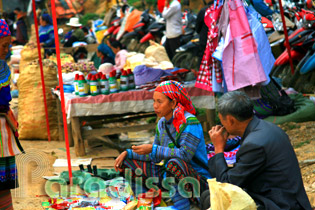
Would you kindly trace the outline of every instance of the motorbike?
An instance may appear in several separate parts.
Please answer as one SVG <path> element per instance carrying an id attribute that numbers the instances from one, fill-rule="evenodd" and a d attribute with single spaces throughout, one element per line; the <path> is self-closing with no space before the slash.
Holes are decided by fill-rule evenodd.
<path id="1" fill-rule="evenodd" d="M 181 68 L 198 70 L 199 68 L 199 36 L 197 33 L 190 41 L 180 47 L 176 50 L 176 53 L 172 60 L 173 65 L 176 67 L 180 67 Z"/>
<path id="2" fill-rule="evenodd" d="M 298 91 L 307 92 L 310 91 L 303 88 L 307 85 L 304 85 L 310 83 L 312 72 L 305 72 L 303 76 L 300 71 L 303 67 L 309 60 L 314 53 L 315 33 L 315 14 L 309 11 L 303 11 L 304 13 L 302 21 L 302 27 L 295 30 L 289 37 L 289 43 L 291 47 L 291 57 L 294 63 L 295 71 L 293 75 L 291 73 L 291 69 L 289 63 L 289 55 L 287 49 L 278 57 L 276 61 L 273 69 L 270 76 L 280 77 L 283 81 L 283 85 L 292 87 Z M 283 45 L 286 46 L 286 44 Z"/>
<path id="3" fill-rule="evenodd" d="M 140 39 L 140 43 L 150 42 L 148 41 L 151 40 L 152 40 L 158 43 L 161 43 L 162 37 L 164 36 L 164 32 L 166 28 L 164 18 L 162 18 L 162 14 L 158 11 L 156 11 L 156 14 L 155 21 L 150 24 L 147 30 L 147 33 Z"/>
<path id="4" fill-rule="evenodd" d="M 149 11 L 147 8 L 141 15 L 140 21 L 136 24 L 133 27 L 133 31 L 125 34 L 122 38 L 121 41 L 122 44 L 126 46 L 128 51 L 135 51 L 139 52 L 144 53 L 145 49 L 149 46 L 149 43 L 139 43 L 140 39 L 146 34 L 150 24 L 155 21 L 154 17 L 150 14 L 149 15 Z"/>

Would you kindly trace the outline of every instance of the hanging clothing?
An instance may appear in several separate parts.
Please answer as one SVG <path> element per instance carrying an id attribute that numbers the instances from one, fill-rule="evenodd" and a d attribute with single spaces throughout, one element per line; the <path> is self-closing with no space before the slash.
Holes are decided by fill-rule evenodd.
<path id="1" fill-rule="evenodd" d="M 228 91 L 232 91 L 248 86 L 253 86 L 266 81 L 267 79 L 258 54 L 257 45 L 250 28 L 246 14 L 241 0 L 229 0 L 224 3 L 229 5 L 230 34 L 226 34 L 225 43 L 226 41 L 226 47 L 224 48 L 222 61 L 225 78 L 227 85 Z"/>
<path id="2" fill-rule="evenodd" d="M 219 18 L 221 11 L 222 7 L 216 8 L 218 7 L 211 6 L 211 7 L 207 9 L 205 14 L 205 18 L 204 20 L 209 29 L 208 32 L 208 36 L 206 48 L 203 56 L 198 74 L 197 80 L 195 86 L 198 88 L 204 89 L 210 91 L 212 91 L 212 69 L 214 69 L 216 73 L 215 74 L 215 79 L 216 77 L 218 83 L 222 83 L 222 76 L 220 66 L 217 61 L 217 60 L 212 57 L 212 55 L 214 52 L 218 44 L 218 28 L 216 24 Z"/>
<path id="3" fill-rule="evenodd" d="M 267 81 L 262 83 L 262 85 L 267 85 L 270 81 L 269 75 L 273 66 L 275 62 L 275 59 L 272 53 L 272 52 L 269 41 L 263 26 L 261 23 L 258 19 L 259 15 L 251 5 L 246 8 L 246 13 L 249 23 L 252 32 L 257 44 L 258 53 L 266 76 L 267 77 Z"/>

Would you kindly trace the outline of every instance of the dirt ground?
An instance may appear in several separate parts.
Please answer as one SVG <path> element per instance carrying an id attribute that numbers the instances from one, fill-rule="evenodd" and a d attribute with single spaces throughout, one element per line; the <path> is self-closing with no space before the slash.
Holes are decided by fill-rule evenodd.
<path id="1" fill-rule="evenodd" d="M 41 176 L 52 176 L 56 173 L 67 170 L 67 167 L 55 168 L 52 165 L 57 158 L 64 159 L 66 158 L 65 142 L 54 141 L 50 142 L 44 141 L 37 141 L 21 141 L 22 144 L 27 153 L 17 158 L 17 162 L 19 174 L 19 179 L 20 187 L 12 191 L 14 205 L 14 209 L 19 210 L 31 210 L 42 209 L 40 203 L 47 200 L 45 189 L 46 180 Z M 304 123 L 288 123 L 281 126 L 287 133 L 290 137 L 293 146 L 296 152 L 299 161 L 311 160 L 315 160 L 315 122 L 306 122 Z M 114 159 L 119 153 L 116 149 L 106 147 L 105 143 L 98 141 L 94 141 L 86 143 L 87 153 L 86 158 L 93 157 L 92 165 L 97 165 L 98 168 L 109 168 L 113 167 Z M 307 165 L 300 163 L 305 188 L 314 209 L 315 206 L 315 164 Z M 152 142 L 152 133 L 148 132 L 141 132 L 137 133 L 130 133 L 128 137 L 140 139 L 148 139 Z M 73 146 L 70 150 L 71 158 L 76 158 Z M 127 142 L 120 141 L 120 145 L 125 145 Z M 126 140 L 127 134 L 121 138 Z M 75 170 L 78 170 L 78 167 L 71 167 Z"/>

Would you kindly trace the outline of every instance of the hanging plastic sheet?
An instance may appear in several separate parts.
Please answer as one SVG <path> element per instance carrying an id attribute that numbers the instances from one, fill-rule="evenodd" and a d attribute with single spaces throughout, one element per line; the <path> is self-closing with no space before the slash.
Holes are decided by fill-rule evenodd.
<path id="1" fill-rule="evenodd" d="M 268 38 L 262 25 L 258 18 L 260 16 L 251 5 L 246 8 L 246 13 L 251 30 L 254 38 L 255 38 L 257 46 L 259 57 L 265 73 L 267 78 L 266 82 L 262 83 L 262 85 L 266 85 L 270 82 L 269 73 L 270 73 L 275 61 L 275 59 L 272 53 L 272 52 Z"/>

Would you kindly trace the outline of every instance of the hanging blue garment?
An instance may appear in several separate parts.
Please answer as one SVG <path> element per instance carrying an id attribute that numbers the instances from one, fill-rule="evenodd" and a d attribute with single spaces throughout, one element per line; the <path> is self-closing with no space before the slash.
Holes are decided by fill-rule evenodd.
<path id="1" fill-rule="evenodd" d="M 220 83 L 218 83 L 215 76 L 212 76 L 212 91 L 215 92 L 219 92 L 223 93 L 224 91 L 223 87 L 224 83 L 223 85 L 224 82 Z M 217 75 L 215 74 L 215 70 L 213 67 L 212 69 L 212 75 Z M 221 65 L 222 67 L 221 63 L 221 61 L 219 65 Z"/>
<path id="2" fill-rule="evenodd" d="M 252 2 L 254 7 L 258 13 L 259 12 L 262 16 L 266 17 L 269 16 L 273 14 L 273 12 L 266 4 L 263 0 L 253 0 Z"/>
<path id="3" fill-rule="evenodd" d="M 267 78 L 267 81 L 263 82 L 262 85 L 267 85 L 270 81 L 269 75 L 274 64 L 275 60 L 274 56 L 273 56 L 269 41 L 264 29 L 263 26 L 258 19 L 259 15 L 251 5 L 245 8 L 246 13 L 253 36 L 256 40 L 258 53 L 265 73 Z"/>

